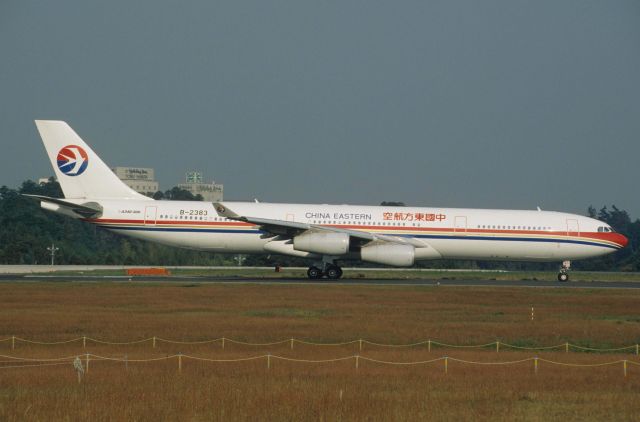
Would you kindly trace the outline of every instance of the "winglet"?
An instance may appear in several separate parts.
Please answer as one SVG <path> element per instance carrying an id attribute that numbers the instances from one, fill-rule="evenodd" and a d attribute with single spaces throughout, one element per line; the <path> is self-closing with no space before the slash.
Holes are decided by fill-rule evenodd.
<path id="1" fill-rule="evenodd" d="M 242 217 L 229 209 L 222 203 L 220 202 L 214 202 L 213 204 L 214 208 L 219 216 L 222 217 L 231 219 L 236 220 L 242 220 Z"/>

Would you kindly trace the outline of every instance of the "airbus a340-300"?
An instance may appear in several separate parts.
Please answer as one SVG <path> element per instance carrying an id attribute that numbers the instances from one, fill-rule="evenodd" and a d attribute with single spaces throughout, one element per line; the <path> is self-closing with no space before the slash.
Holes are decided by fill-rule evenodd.
<path id="1" fill-rule="evenodd" d="M 567 282 L 570 260 L 593 258 L 611 253 L 626 246 L 628 240 L 605 223 L 588 217 L 568 213 L 534 210 L 468 209 L 452 208 L 291 204 L 283 203 L 174 201 L 154 200 L 136 192 L 123 183 L 85 142 L 63 121 L 40 120 L 36 123 L 65 199 L 36 196 L 43 208 L 105 228 L 121 234 L 174 246 L 222 253 L 277 254 L 307 258 L 313 263 L 308 270 L 309 278 L 340 278 L 343 274 L 338 262 L 356 260 L 393 266 L 408 267 L 421 260 L 460 259 L 563 262 L 557 279 Z"/>

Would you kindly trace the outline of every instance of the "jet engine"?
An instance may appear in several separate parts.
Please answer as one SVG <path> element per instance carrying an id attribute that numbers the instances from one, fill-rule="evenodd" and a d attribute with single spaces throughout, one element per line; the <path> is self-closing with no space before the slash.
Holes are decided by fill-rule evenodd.
<path id="1" fill-rule="evenodd" d="M 348 253 L 349 249 L 349 235 L 345 233 L 323 232 L 306 232 L 293 238 L 293 247 L 295 250 L 302 251 L 311 252 L 324 255 L 342 255 Z"/>
<path id="2" fill-rule="evenodd" d="M 318 254 L 314 254 L 309 252 L 295 250 L 292 244 L 285 241 L 271 241 L 263 245 L 263 249 L 267 252 L 278 254 L 300 257 L 305 258 L 321 258 Z"/>
<path id="3" fill-rule="evenodd" d="M 412 245 L 385 243 L 380 243 L 367 246 L 361 247 L 361 259 L 364 261 L 395 266 L 410 266 L 414 264 L 415 258 L 415 250 Z"/>

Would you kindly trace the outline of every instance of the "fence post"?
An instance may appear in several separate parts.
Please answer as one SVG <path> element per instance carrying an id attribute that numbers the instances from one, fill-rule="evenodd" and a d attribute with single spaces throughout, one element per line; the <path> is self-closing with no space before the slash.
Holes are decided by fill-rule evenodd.
<path id="1" fill-rule="evenodd" d="M 12 336 L 12 347 L 11 347 L 13 351 L 15 348 L 15 336 Z"/>
<path id="2" fill-rule="evenodd" d="M 536 356 L 534 359 L 534 373 L 537 374 L 538 372 L 538 359 Z"/>
<path id="3" fill-rule="evenodd" d="M 639 346 L 640 345 L 636 344 L 635 349 L 636 355 L 639 355 Z"/>
<path id="4" fill-rule="evenodd" d="M 267 356 L 267 368 L 270 369 L 270 366 L 271 356 L 269 353 Z"/>
<path id="5" fill-rule="evenodd" d="M 225 337 L 223 337 L 222 340 L 222 349 L 226 348 L 225 347 Z"/>
<path id="6" fill-rule="evenodd" d="M 363 341 L 361 338 L 359 341 L 359 350 L 361 353 L 362 349 L 362 345 Z"/>
<path id="7" fill-rule="evenodd" d="M 290 341 L 290 347 L 292 351 L 294 347 L 294 340 L 292 337 Z"/>
<path id="8" fill-rule="evenodd" d="M 359 367 L 359 355 L 356 355 L 355 358 L 355 365 L 356 371 Z"/>
<path id="9" fill-rule="evenodd" d="M 84 373 L 84 368 L 83 368 L 81 360 L 79 356 L 76 356 L 73 362 L 73 366 L 77 373 L 78 378 L 78 382 L 80 385 L 82 376 Z"/>
<path id="10" fill-rule="evenodd" d="M 178 367 L 180 374 L 182 370 L 182 355 L 183 354 L 179 353 L 178 358 Z"/>
<path id="11" fill-rule="evenodd" d="M 449 373 L 448 372 L 448 357 L 445 357 L 444 360 L 444 364 L 445 374 Z"/>
<path id="12" fill-rule="evenodd" d="M 623 363 L 624 376 L 626 379 L 627 375 L 627 360 L 624 360 Z"/>
<path id="13" fill-rule="evenodd" d="M 496 350 L 497 354 L 499 352 L 500 342 L 501 341 L 496 341 Z"/>
<path id="14" fill-rule="evenodd" d="M 431 352 L 431 340 L 428 340 L 428 352 Z"/>
<path id="15" fill-rule="evenodd" d="M 89 358 L 89 354 L 87 352 L 86 357 L 86 371 L 87 375 L 89 371 L 89 362 L 90 362 Z"/>
<path id="16" fill-rule="evenodd" d="M 156 336 L 153 336 L 153 348 L 156 348 Z"/>
<path id="17" fill-rule="evenodd" d="M 83 349 L 87 348 L 86 347 L 86 336 L 83 336 Z"/>
<path id="18" fill-rule="evenodd" d="M 569 344 L 567 341 L 565 344 L 565 353 L 568 353 L 569 349 Z"/>

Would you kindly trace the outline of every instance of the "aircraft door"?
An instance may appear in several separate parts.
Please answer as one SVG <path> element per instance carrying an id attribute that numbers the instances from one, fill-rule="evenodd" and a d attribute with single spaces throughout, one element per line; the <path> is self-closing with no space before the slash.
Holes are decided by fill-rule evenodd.
<path id="1" fill-rule="evenodd" d="M 287 213 L 286 216 L 286 221 L 294 222 L 295 220 L 295 215 L 291 213 Z"/>
<path id="2" fill-rule="evenodd" d="M 156 225 L 157 210 L 157 206 L 149 206 L 145 207 L 145 215 L 144 224 L 147 225 Z"/>
<path id="3" fill-rule="evenodd" d="M 455 216 L 454 219 L 454 232 L 457 234 L 466 235 L 467 231 L 467 217 L 465 216 Z"/>
<path id="4" fill-rule="evenodd" d="M 567 226 L 567 235 L 570 236 L 580 236 L 579 224 L 577 219 L 568 219 L 566 220 Z"/>

